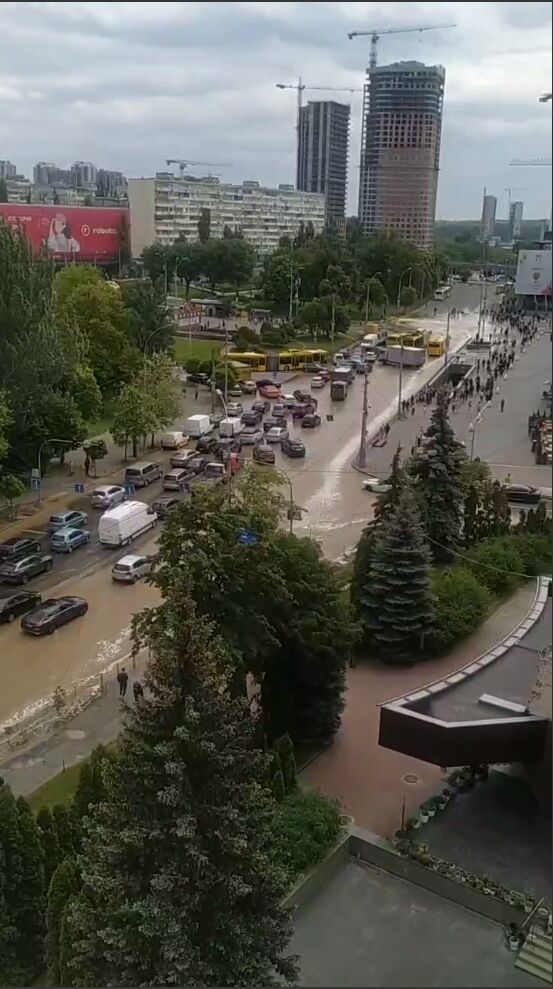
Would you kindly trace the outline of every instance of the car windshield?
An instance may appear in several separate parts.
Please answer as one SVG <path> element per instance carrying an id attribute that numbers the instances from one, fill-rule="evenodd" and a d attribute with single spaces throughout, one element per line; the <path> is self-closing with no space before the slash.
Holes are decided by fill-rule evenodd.
<path id="1" fill-rule="evenodd" d="M 127 468 L 126 474 L 130 477 L 135 476 L 140 476 L 141 472 L 141 471 L 131 468 Z"/>
<path id="2" fill-rule="evenodd" d="M 119 572 L 128 572 L 132 569 L 131 565 L 127 564 L 121 564 L 119 563 L 114 566 L 114 570 L 115 570 Z"/>
<path id="3" fill-rule="evenodd" d="M 92 492 L 92 496 L 102 496 L 109 492 L 104 488 L 97 488 Z"/>
<path id="4" fill-rule="evenodd" d="M 50 519 L 50 521 L 54 523 L 63 522 L 65 518 L 65 516 L 61 515 L 52 515 Z"/>

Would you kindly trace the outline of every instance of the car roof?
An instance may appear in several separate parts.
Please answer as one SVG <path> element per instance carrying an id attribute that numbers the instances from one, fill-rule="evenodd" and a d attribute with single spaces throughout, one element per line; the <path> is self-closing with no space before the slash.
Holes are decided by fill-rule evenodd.
<path id="1" fill-rule="evenodd" d="M 40 598 L 40 593 L 23 589 L 18 589 L 20 590 L 15 590 L 9 594 L 0 596 L 0 610 L 4 609 L 8 604 L 11 601 L 15 598 L 18 598 L 22 596 L 32 597 L 36 597 Z"/>
<path id="2" fill-rule="evenodd" d="M 30 541 L 37 541 L 32 537 L 28 537 L 19 536 L 15 537 L 11 537 L 0 544 L 0 545 L 7 546 L 13 546 Z"/>
<path id="3" fill-rule="evenodd" d="M 56 531 L 53 535 L 68 534 L 73 533 L 77 533 L 81 534 L 84 530 L 75 527 L 70 525 L 65 525 Z"/>
<path id="4" fill-rule="evenodd" d="M 123 488 L 119 485 L 111 484 L 103 484 L 94 488 L 93 494 L 100 492 L 106 492 L 114 490 L 120 490 Z"/>
<path id="5" fill-rule="evenodd" d="M 136 554 L 127 554 L 118 560 L 115 565 L 124 564 L 128 565 L 132 565 L 138 561 L 144 559 L 144 557 Z"/>

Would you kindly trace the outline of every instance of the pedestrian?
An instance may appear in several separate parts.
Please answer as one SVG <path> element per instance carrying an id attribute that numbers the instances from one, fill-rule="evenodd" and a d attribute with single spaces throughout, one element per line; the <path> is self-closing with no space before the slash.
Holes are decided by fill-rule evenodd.
<path id="1" fill-rule="evenodd" d="M 504 412 L 505 404 L 505 399 L 503 398 L 501 398 L 500 405 L 500 412 L 502 413 Z"/>
<path id="2" fill-rule="evenodd" d="M 195 388 L 194 396 L 194 400 L 197 400 L 199 395 L 199 390 L 197 386 Z"/>
<path id="3" fill-rule="evenodd" d="M 117 674 L 117 680 L 119 687 L 119 697 L 123 698 L 125 697 L 128 685 L 128 675 L 124 666 L 120 670 Z"/>
<path id="4" fill-rule="evenodd" d="M 414 403 L 411 407 L 411 412 L 412 416 L 414 416 L 416 411 Z"/>
<path id="5" fill-rule="evenodd" d="M 144 693 L 142 685 L 139 680 L 133 683 L 133 692 L 135 703 L 138 703 L 139 698 L 144 698 Z"/>
<path id="6" fill-rule="evenodd" d="M 387 422 L 384 427 L 386 438 L 388 437 L 390 430 L 391 427 L 390 426 L 389 422 Z"/>
<path id="7" fill-rule="evenodd" d="M 89 477 L 91 462 L 90 456 L 89 455 L 87 451 L 84 462 L 85 477 Z"/>

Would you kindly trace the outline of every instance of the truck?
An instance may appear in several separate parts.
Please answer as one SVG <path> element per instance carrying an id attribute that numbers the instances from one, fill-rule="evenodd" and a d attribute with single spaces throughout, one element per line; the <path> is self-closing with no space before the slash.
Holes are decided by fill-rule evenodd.
<path id="1" fill-rule="evenodd" d="M 205 414 L 194 414 L 186 419 L 183 431 L 187 436 L 197 439 L 204 435 L 211 432 L 213 428 L 210 420 L 210 416 Z"/>
<path id="2" fill-rule="evenodd" d="M 143 533 L 154 527 L 158 517 L 144 502 L 136 501 L 127 501 L 110 510 L 103 513 L 100 517 L 98 525 L 98 537 L 100 544 L 110 547 L 119 547 L 128 545 L 131 541 Z"/>
<path id="3" fill-rule="evenodd" d="M 348 391 L 348 383 L 344 380 L 336 380 L 331 382 L 330 396 L 332 400 L 338 401 L 343 400 L 347 397 Z"/>
<path id="4" fill-rule="evenodd" d="M 330 378 L 331 384 L 336 381 L 344 381 L 348 385 L 353 382 L 355 375 L 354 368 L 350 365 L 331 369 Z"/>
<path id="5" fill-rule="evenodd" d="M 381 363 L 412 368 L 417 368 L 423 366 L 426 360 L 426 352 L 425 348 L 403 346 L 389 346 L 382 349 L 379 359 Z"/>
<path id="6" fill-rule="evenodd" d="M 189 490 L 193 493 L 206 487 L 219 485 L 227 482 L 229 474 L 224 464 L 216 462 L 209 462 L 206 466 L 204 471 L 193 478 L 189 481 L 188 486 Z"/>
<path id="7" fill-rule="evenodd" d="M 242 422 L 240 417 L 230 417 L 230 416 L 222 419 L 219 423 L 219 436 L 222 438 L 233 438 L 238 436 L 242 431 L 244 427 L 244 423 Z"/>

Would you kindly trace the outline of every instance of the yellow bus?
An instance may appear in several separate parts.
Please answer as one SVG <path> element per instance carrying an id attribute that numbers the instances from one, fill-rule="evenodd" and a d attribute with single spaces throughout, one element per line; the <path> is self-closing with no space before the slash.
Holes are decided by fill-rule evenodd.
<path id="1" fill-rule="evenodd" d="M 436 338 L 434 337 L 429 340 L 427 347 L 427 354 L 429 358 L 438 358 L 443 356 L 446 351 L 446 342 L 445 338 Z"/>
<path id="2" fill-rule="evenodd" d="M 398 346 L 424 348 L 427 346 L 428 336 L 428 331 L 420 330 L 409 331 L 388 333 L 386 337 L 386 346 Z"/>
<path id="3" fill-rule="evenodd" d="M 292 349 L 279 352 L 268 353 L 229 351 L 229 360 L 238 365 L 242 365 L 251 372 L 273 371 L 303 370 L 307 364 L 314 363 L 327 364 L 329 356 L 327 351 L 322 349 Z"/>

